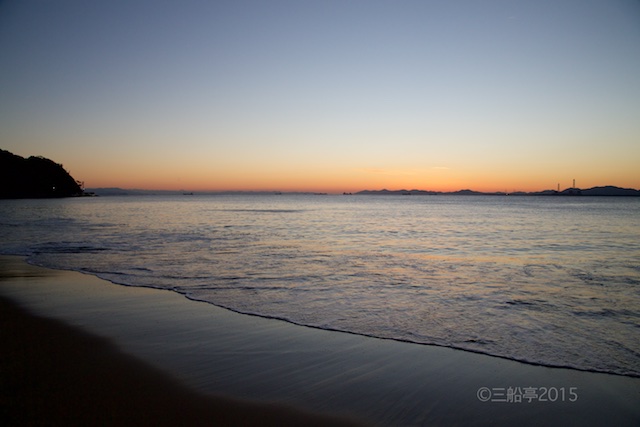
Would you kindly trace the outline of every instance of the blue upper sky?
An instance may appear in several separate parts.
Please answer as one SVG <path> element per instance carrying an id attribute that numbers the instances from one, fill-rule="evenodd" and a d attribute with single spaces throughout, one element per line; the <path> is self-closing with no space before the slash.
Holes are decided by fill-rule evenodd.
<path id="1" fill-rule="evenodd" d="M 604 184 L 640 187 L 640 2 L 632 0 L 482 1 L 143 1 L 20 0 L 0 2 L 0 147 L 24 155 L 41 154 L 63 163 L 76 176 L 93 186 L 112 185 L 155 188 L 278 189 L 303 188 L 332 190 L 383 187 L 417 187 L 436 190 L 469 187 L 498 190 L 555 188 L 557 181 L 568 187 L 574 177 L 585 186 Z"/>

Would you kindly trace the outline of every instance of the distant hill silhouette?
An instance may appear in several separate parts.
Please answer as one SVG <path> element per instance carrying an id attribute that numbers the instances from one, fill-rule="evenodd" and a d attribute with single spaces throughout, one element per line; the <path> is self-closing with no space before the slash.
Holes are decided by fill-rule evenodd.
<path id="1" fill-rule="evenodd" d="M 508 195 L 513 196 L 619 196 L 640 197 L 640 191 L 635 189 L 622 188 L 613 186 L 603 186 L 601 187 L 594 187 L 589 189 L 569 188 L 562 191 L 551 190 L 547 190 L 536 192 L 516 192 L 512 193 L 498 192 L 480 192 L 467 189 L 453 192 L 443 192 L 419 190 L 395 190 L 391 191 L 386 189 L 380 190 L 366 190 L 355 193 L 357 195 L 499 195 L 504 196 Z"/>
<path id="2" fill-rule="evenodd" d="M 83 191 L 79 184 L 61 165 L 49 159 L 39 156 L 32 156 L 26 159 L 22 157 L 0 149 L 0 199 L 19 198 L 52 198 L 78 196 L 82 195 Z"/>
<path id="3" fill-rule="evenodd" d="M 640 196 L 640 191 L 633 189 L 622 188 L 613 186 L 604 186 L 600 187 L 595 187 L 588 189 L 584 190 L 576 189 L 568 189 L 563 192 L 564 193 L 570 192 L 572 190 L 577 190 L 578 195 L 587 196 Z"/>

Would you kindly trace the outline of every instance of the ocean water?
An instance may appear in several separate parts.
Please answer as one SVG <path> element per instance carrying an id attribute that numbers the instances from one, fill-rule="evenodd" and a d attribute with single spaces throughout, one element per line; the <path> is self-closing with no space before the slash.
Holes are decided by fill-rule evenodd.
<path id="1" fill-rule="evenodd" d="M 533 363 L 640 377 L 640 199 L 583 197 L 401 196 L 314 196 L 279 195 L 159 196 L 0 201 L 0 253 L 25 255 L 32 264 L 91 273 L 119 284 L 167 289 L 243 313 L 287 320 L 296 324 L 386 338 L 462 349 Z"/>

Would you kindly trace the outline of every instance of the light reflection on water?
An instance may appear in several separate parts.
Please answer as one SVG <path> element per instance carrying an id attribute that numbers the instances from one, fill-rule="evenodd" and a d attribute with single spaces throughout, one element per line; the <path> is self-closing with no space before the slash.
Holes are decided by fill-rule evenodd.
<path id="1" fill-rule="evenodd" d="M 43 265 L 87 271 L 119 283 L 170 289 L 242 312 L 286 319 L 300 324 L 404 340 L 462 348 L 532 362 L 635 375 L 640 375 L 640 240 L 640 199 L 598 198 L 434 196 L 245 196 L 141 197 L 109 197 L 90 199 L 3 201 L 0 205 L 0 249 L 5 253 L 20 253 Z"/>

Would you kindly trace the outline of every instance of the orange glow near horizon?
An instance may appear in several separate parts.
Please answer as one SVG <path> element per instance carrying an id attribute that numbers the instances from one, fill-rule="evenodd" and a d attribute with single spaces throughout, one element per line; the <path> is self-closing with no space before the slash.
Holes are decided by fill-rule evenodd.
<path id="1" fill-rule="evenodd" d="M 229 149 L 221 150 L 214 145 L 198 147 L 185 143 L 185 147 L 169 142 L 160 146 L 151 142 L 139 141 L 117 152 L 105 143 L 92 150 L 63 150 L 56 146 L 34 153 L 21 149 L 15 153 L 24 156 L 37 154 L 61 162 L 73 177 L 84 182 L 87 188 L 119 187 L 129 189 L 204 191 L 264 191 L 340 193 L 367 190 L 422 190 L 447 192 L 468 189 L 485 192 L 503 192 L 556 190 L 559 183 L 561 190 L 571 187 L 573 178 L 579 188 L 611 185 L 627 188 L 640 188 L 640 176 L 637 172 L 635 151 L 630 149 L 627 157 L 602 149 L 584 154 L 559 151 L 551 157 L 542 151 L 505 153 L 472 147 L 465 156 L 456 155 L 451 149 L 436 156 L 426 149 L 416 150 L 414 155 L 406 156 L 392 146 L 370 147 L 368 151 L 350 152 L 348 141 L 344 142 L 345 149 L 341 151 L 330 144 L 323 152 L 314 145 L 286 150 L 268 145 L 245 147 L 228 144 Z"/>
<path id="2" fill-rule="evenodd" d="M 559 183 L 561 190 L 571 187 L 574 177 L 571 175 L 555 182 L 541 176 L 526 178 L 505 174 L 482 175 L 473 172 L 457 173 L 450 170 L 437 169 L 433 171 L 412 171 L 373 169 L 352 169 L 320 168 L 303 171 L 290 170 L 277 173 L 273 171 L 254 171 L 250 174 L 245 171 L 221 170 L 214 172 L 194 168 L 182 170 L 176 169 L 166 169 L 157 171 L 150 167 L 125 172 L 115 175 L 104 170 L 73 168 L 70 172 L 78 179 L 84 181 L 87 188 L 119 187 L 127 189 L 205 191 L 267 191 L 340 193 L 367 190 L 422 190 L 448 192 L 466 189 L 485 192 L 502 192 L 556 190 Z M 640 188 L 637 177 L 631 177 L 621 174 L 613 179 L 611 175 L 600 177 L 596 175 L 586 178 L 576 173 L 576 185 L 581 188 L 609 185 L 627 188 Z"/>

